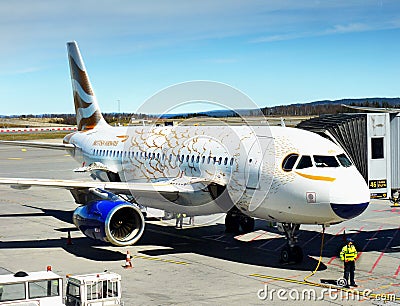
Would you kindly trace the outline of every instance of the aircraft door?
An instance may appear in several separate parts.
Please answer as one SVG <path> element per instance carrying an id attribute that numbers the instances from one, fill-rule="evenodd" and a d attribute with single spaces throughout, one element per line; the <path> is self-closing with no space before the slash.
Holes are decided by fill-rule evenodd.
<path id="1" fill-rule="evenodd" d="M 244 168 L 245 170 L 245 176 L 247 180 L 246 185 L 246 189 L 260 189 L 260 183 L 262 167 L 267 165 L 266 161 L 267 149 L 271 145 L 271 141 L 272 141 L 271 137 L 263 136 L 257 136 L 257 138 L 252 145 L 250 149 L 246 160 L 246 164 Z"/>

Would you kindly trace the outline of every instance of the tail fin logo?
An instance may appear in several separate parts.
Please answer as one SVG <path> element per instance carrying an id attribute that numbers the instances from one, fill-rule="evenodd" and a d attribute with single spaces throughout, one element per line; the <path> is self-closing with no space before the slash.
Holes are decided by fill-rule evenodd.
<path id="1" fill-rule="evenodd" d="M 89 130 L 100 124 L 107 124 L 102 115 L 100 110 L 88 76 L 76 41 L 67 43 L 69 61 L 75 108 L 77 124 L 79 131 Z"/>

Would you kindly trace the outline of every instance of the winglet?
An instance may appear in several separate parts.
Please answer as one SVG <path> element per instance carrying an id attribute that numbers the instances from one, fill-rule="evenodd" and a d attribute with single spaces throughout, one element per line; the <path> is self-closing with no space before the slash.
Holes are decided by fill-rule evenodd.
<path id="1" fill-rule="evenodd" d="M 79 131 L 89 130 L 99 125 L 107 125 L 107 124 L 102 115 L 98 105 L 96 97 L 93 90 L 83 61 L 77 43 L 75 41 L 67 43 L 68 54 L 73 92 L 76 115 L 77 125 Z"/>

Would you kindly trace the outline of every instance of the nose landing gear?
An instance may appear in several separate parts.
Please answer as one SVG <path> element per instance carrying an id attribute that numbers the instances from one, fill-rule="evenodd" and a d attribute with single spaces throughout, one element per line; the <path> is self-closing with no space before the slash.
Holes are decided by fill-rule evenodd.
<path id="1" fill-rule="evenodd" d="M 289 263 L 301 263 L 303 259 L 303 253 L 301 247 L 297 245 L 297 233 L 300 227 L 300 224 L 286 223 L 279 223 L 278 226 L 279 230 L 285 233 L 288 243 L 281 251 L 281 255 L 280 256 L 281 262 L 286 264 Z"/>

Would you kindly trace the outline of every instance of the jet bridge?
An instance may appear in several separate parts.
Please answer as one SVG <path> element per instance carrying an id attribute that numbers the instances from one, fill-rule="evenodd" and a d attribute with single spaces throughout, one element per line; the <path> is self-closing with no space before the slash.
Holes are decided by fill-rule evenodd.
<path id="1" fill-rule="evenodd" d="M 298 124 L 297 127 L 317 133 L 331 140 L 342 147 L 351 159 L 368 184 L 372 198 L 389 198 L 395 190 L 400 189 L 400 171 L 398 171 L 400 166 L 400 114 L 397 112 L 389 112 L 371 113 L 356 113 L 329 115 L 324 115 L 307 120 Z"/>

